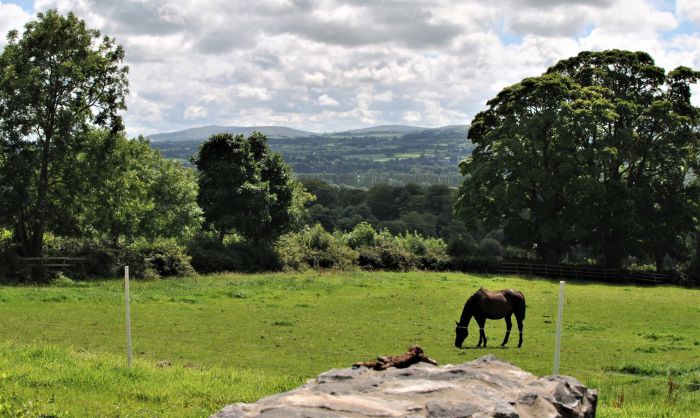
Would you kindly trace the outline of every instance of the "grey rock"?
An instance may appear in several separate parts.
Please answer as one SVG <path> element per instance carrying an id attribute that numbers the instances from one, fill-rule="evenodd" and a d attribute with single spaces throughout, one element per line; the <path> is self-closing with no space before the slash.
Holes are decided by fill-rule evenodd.
<path id="1" fill-rule="evenodd" d="M 594 418 L 596 409 L 598 392 L 587 388 L 574 378 L 565 376 L 548 376 L 539 378 L 493 356 L 485 356 L 469 363 L 437 367 L 423 362 L 404 369 L 373 370 L 365 367 L 329 370 L 297 389 L 265 398 L 251 404 L 240 403 L 227 406 L 211 417 L 220 418 L 265 418 L 288 417 L 294 418 L 347 417 L 428 417 L 451 418 L 455 417 L 528 418 Z"/>

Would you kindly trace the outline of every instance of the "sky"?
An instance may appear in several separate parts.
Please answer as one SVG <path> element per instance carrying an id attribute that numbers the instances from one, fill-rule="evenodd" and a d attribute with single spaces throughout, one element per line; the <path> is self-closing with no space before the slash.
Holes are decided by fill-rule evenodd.
<path id="1" fill-rule="evenodd" d="M 39 11 L 55 8 L 62 12 L 72 11 L 93 28 L 115 38 L 125 49 L 131 87 L 124 119 L 130 137 L 206 125 L 281 125 L 317 132 L 329 132 L 386 124 L 400 124 L 431 127 L 468 123 L 502 89 L 526 77 L 539 75 L 559 60 L 586 50 L 622 49 L 647 51 L 667 71 L 681 65 L 700 70 L 700 0 L 254 0 L 0 0 L 0 34 L 14 28 L 19 29 Z M 693 102 L 700 105 L 700 88 L 695 85 Z M 0 50 L 6 41 L 1 37 Z"/>

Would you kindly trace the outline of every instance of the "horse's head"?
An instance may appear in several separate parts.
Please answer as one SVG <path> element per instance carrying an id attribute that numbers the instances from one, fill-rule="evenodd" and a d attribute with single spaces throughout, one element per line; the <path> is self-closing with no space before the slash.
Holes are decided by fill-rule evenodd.
<path id="1" fill-rule="evenodd" d="M 468 328 L 465 326 L 460 325 L 460 323 L 456 321 L 456 325 L 455 332 L 456 335 L 455 340 L 455 347 L 461 348 L 464 341 L 467 338 L 468 334 Z"/>

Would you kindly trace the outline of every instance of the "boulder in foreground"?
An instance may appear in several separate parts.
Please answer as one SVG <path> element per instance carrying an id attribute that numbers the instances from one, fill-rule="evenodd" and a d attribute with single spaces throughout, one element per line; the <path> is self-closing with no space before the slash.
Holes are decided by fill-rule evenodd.
<path id="1" fill-rule="evenodd" d="M 575 378 L 564 376 L 547 376 L 539 378 L 490 355 L 468 363 L 438 367 L 425 363 L 418 363 L 408 368 L 377 371 L 364 367 L 352 369 L 332 369 L 297 389 L 265 398 L 251 404 L 237 403 L 226 407 L 213 416 L 217 418 L 262 417 L 269 418 L 284 417 L 311 418 L 334 417 L 473 417 L 526 418 L 570 417 L 587 418 L 596 416 L 597 392 L 586 388 Z"/>

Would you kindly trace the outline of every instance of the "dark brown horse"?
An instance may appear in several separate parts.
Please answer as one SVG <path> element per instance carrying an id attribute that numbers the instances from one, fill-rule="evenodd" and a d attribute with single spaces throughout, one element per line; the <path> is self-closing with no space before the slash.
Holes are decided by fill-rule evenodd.
<path id="1" fill-rule="evenodd" d="M 486 319 L 500 319 L 505 318 L 507 329 L 505 337 L 501 345 L 504 346 L 508 341 L 512 326 L 511 321 L 511 317 L 514 313 L 520 333 L 518 347 L 522 346 L 522 339 L 523 321 L 525 317 L 525 299 L 523 294 L 519 290 L 508 289 L 496 291 L 491 291 L 481 288 L 466 300 L 460 320 L 457 323 L 456 330 L 455 347 L 461 347 L 468 334 L 468 326 L 472 317 L 474 317 L 479 327 L 480 333 L 480 337 L 477 347 L 486 346 L 487 340 L 484 329 Z"/>

